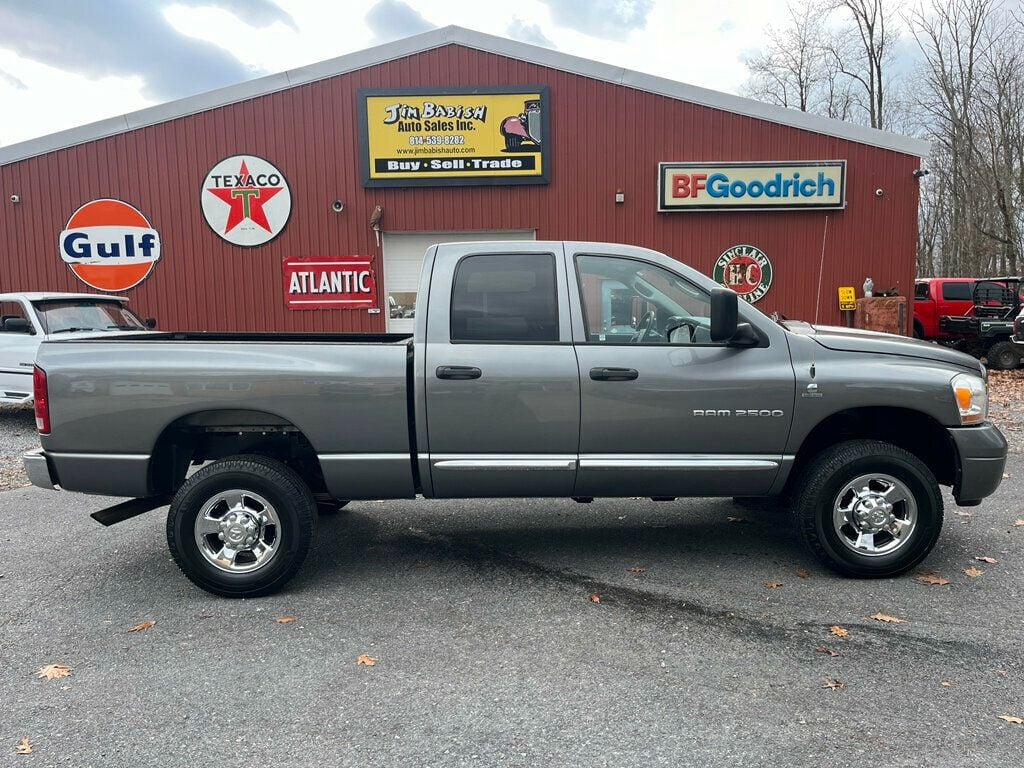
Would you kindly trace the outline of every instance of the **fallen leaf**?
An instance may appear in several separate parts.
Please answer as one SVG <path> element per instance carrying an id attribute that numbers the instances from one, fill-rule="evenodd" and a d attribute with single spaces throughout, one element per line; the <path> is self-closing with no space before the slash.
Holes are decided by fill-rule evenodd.
<path id="1" fill-rule="evenodd" d="M 825 684 L 824 682 L 823 688 L 833 690 L 837 690 L 845 688 L 845 684 L 837 680 L 830 678 L 824 678 Z"/>
<path id="2" fill-rule="evenodd" d="M 135 633 L 144 631 L 149 629 L 156 625 L 157 622 L 154 620 L 146 620 L 135 625 L 128 629 L 128 633 Z"/>
<path id="3" fill-rule="evenodd" d="M 942 687 L 950 688 L 953 685 L 951 681 L 942 681 L 941 683 Z"/>
<path id="4" fill-rule="evenodd" d="M 933 572 L 922 572 L 915 578 L 918 582 L 930 585 L 942 586 L 950 584 L 949 580 L 944 578 Z"/>
<path id="5" fill-rule="evenodd" d="M 1019 717 L 1015 716 L 1005 715 L 999 715 L 998 718 L 1012 724 L 1024 725 L 1024 718 Z"/>
<path id="6" fill-rule="evenodd" d="M 848 630 L 840 626 L 832 626 L 830 629 L 831 634 L 838 637 L 846 637 L 850 634 Z"/>
<path id="7" fill-rule="evenodd" d="M 763 586 L 767 589 L 777 589 L 783 586 L 783 582 L 773 581 L 765 581 Z"/>
<path id="8" fill-rule="evenodd" d="M 977 568 L 972 566 L 963 570 L 963 573 L 972 578 L 977 578 L 985 572 Z"/>
<path id="9" fill-rule="evenodd" d="M 1024 519 L 1018 519 L 1013 523 L 1014 527 L 1024 527 Z"/>
<path id="10" fill-rule="evenodd" d="M 645 567 L 639 566 L 635 566 L 628 569 L 627 568 L 628 572 L 636 574 L 645 573 L 648 569 Z"/>
<path id="11" fill-rule="evenodd" d="M 29 739 L 26 737 L 21 739 L 15 748 L 15 754 L 31 754 L 34 750 L 32 745 Z"/>
<path id="12" fill-rule="evenodd" d="M 990 564 L 994 564 L 998 562 L 996 559 L 988 556 L 976 556 L 975 560 L 986 563 Z"/>
<path id="13" fill-rule="evenodd" d="M 287 616 L 281 617 L 275 619 L 274 621 L 279 624 L 288 624 L 293 622 L 297 620 L 297 617 L 293 616 Z"/>
<path id="14" fill-rule="evenodd" d="M 594 593 L 589 596 L 589 601 L 593 603 L 601 603 L 601 599 L 600 594 Z"/>
<path id="15" fill-rule="evenodd" d="M 802 579 L 806 579 L 810 576 L 809 572 L 805 569 L 801 568 L 796 570 L 796 576 Z"/>
<path id="16" fill-rule="evenodd" d="M 904 621 L 896 617 L 880 613 L 876 613 L 868 618 L 881 622 L 896 624 L 900 624 L 904 623 Z"/>
<path id="17" fill-rule="evenodd" d="M 38 679 L 54 680 L 68 677 L 72 674 L 72 669 L 66 665 L 56 664 L 50 664 L 42 667 L 37 671 L 36 675 Z"/>
<path id="18" fill-rule="evenodd" d="M 826 654 L 832 657 L 837 657 L 840 655 L 837 651 L 822 644 L 818 646 L 815 650 L 820 653 Z"/>
<path id="19" fill-rule="evenodd" d="M 363 654 L 358 656 L 356 661 L 358 665 L 363 665 L 372 667 L 376 665 L 379 660 L 377 657 L 374 657 L 367 654 Z"/>

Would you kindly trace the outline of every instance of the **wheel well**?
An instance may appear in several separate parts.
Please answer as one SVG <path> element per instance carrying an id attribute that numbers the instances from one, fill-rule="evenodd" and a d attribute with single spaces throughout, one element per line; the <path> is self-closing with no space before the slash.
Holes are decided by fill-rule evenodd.
<path id="1" fill-rule="evenodd" d="M 886 407 L 864 407 L 837 412 L 820 422 L 805 438 L 798 452 L 790 478 L 796 478 L 803 467 L 824 449 L 837 443 L 855 439 L 873 439 L 891 443 L 913 454 L 927 465 L 941 485 L 954 485 L 957 463 L 956 448 L 945 427 L 926 414 L 909 409 Z"/>
<path id="2" fill-rule="evenodd" d="M 149 486 L 153 495 L 172 494 L 185 481 L 189 467 L 239 454 L 255 454 L 278 460 L 291 468 L 301 476 L 314 494 L 326 493 L 326 488 L 318 457 L 313 447 L 302 431 L 286 419 L 266 412 L 239 409 L 198 412 L 181 417 L 167 425 L 157 440 L 149 465 Z"/>

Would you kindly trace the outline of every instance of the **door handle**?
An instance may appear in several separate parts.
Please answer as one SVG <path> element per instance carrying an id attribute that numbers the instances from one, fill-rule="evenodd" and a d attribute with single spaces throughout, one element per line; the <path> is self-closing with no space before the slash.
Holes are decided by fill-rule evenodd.
<path id="1" fill-rule="evenodd" d="M 447 366 L 443 365 L 436 368 L 436 376 L 440 379 L 461 380 L 478 379 L 483 375 L 480 368 L 468 366 Z"/>
<path id="2" fill-rule="evenodd" d="M 625 381 L 636 380 L 639 374 L 636 369 L 627 368 L 605 367 L 595 367 L 590 370 L 590 379 L 597 381 Z"/>

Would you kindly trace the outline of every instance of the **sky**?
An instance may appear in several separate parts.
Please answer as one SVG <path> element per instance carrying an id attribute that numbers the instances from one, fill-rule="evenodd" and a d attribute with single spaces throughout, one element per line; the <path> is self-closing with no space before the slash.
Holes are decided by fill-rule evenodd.
<path id="1" fill-rule="evenodd" d="M 10 144 L 272 73 L 295 68 L 438 27 L 454 24 L 717 90 L 735 93 L 746 78 L 743 56 L 759 48 L 766 25 L 780 22 L 786 0 L 718 0 L 712 3 L 689 0 L 459 0 L 251 0 L 0 0 L 0 145 Z"/>

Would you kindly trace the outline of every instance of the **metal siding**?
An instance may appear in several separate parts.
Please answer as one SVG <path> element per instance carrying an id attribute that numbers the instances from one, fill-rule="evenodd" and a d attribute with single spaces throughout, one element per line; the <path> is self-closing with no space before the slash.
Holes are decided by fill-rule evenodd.
<path id="1" fill-rule="evenodd" d="M 128 293 L 137 311 L 158 317 L 162 328 L 228 330 L 383 331 L 385 320 L 381 253 L 368 222 L 375 205 L 383 205 L 385 231 L 536 230 L 538 239 L 610 240 L 656 248 L 709 274 L 718 255 L 733 244 L 750 243 L 766 251 L 774 266 L 773 286 L 758 308 L 813 320 L 824 222 L 828 221 L 819 321 L 839 323 L 835 286 L 860 285 L 869 274 L 879 289 L 894 286 L 910 296 L 914 275 L 918 195 L 915 157 L 671 99 L 459 46 L 447 46 L 377 66 L 0 167 L 0 290 L 84 290 L 57 254 L 57 237 L 71 213 L 85 201 L 104 196 L 121 198 L 141 209 L 161 234 L 164 255 L 148 280 Z M 550 85 L 552 183 L 545 186 L 365 189 L 360 184 L 356 91 L 363 87 L 441 87 L 539 84 Z M 656 174 L 658 161 L 797 160 L 847 159 L 847 209 L 843 211 L 656 213 Z M 223 241 L 204 224 L 198 195 L 205 173 L 221 158 L 242 152 L 264 156 L 284 172 L 293 192 L 293 211 L 284 232 L 263 247 L 239 248 Z M 382 311 L 288 311 L 282 294 L 281 261 L 288 256 L 374 255 Z M 346 202 L 342 215 L 329 210 L 334 198 Z M 625 205 L 613 203 L 616 189 L 625 191 Z M 23 196 L 19 206 L 8 203 L 12 192 Z"/>

